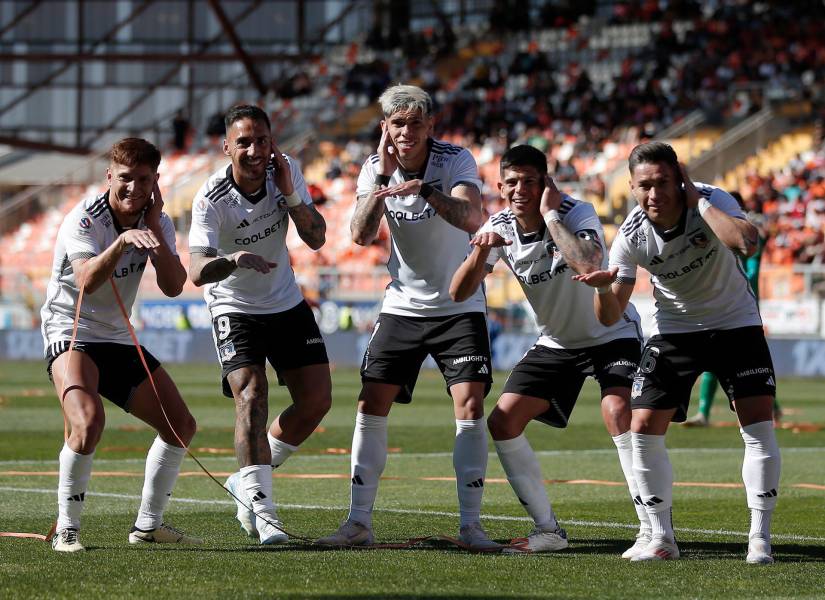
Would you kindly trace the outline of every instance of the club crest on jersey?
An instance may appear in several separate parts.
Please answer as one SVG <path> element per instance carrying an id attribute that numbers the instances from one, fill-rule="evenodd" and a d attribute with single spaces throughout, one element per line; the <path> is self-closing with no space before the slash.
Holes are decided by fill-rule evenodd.
<path id="1" fill-rule="evenodd" d="M 231 190 L 229 194 L 224 195 L 221 199 L 229 208 L 240 206 L 240 201 L 235 191 Z"/>
<path id="2" fill-rule="evenodd" d="M 689 242 L 693 247 L 697 247 L 703 249 L 707 247 L 710 242 L 706 234 L 702 231 L 698 231 L 697 233 L 689 238 Z"/>
<path id="3" fill-rule="evenodd" d="M 647 243 L 646 235 L 644 231 L 639 230 L 631 237 L 631 241 L 637 248 L 641 248 L 643 246 Z"/>
<path id="4" fill-rule="evenodd" d="M 561 253 L 558 247 L 552 238 L 546 241 L 544 245 L 548 257 L 552 257 L 553 259 L 557 259 L 561 257 Z"/>
<path id="5" fill-rule="evenodd" d="M 222 345 L 218 348 L 218 352 L 219 356 L 221 362 L 225 362 L 231 360 L 236 354 L 234 343 L 230 341 Z"/>
<path id="6" fill-rule="evenodd" d="M 80 220 L 78 224 L 80 228 L 87 230 L 91 228 L 91 222 L 89 218 L 84 216 Z"/>
<path id="7" fill-rule="evenodd" d="M 500 235 L 506 240 L 513 240 L 515 237 L 515 229 L 511 223 L 501 223 L 494 226 L 494 231 Z"/>

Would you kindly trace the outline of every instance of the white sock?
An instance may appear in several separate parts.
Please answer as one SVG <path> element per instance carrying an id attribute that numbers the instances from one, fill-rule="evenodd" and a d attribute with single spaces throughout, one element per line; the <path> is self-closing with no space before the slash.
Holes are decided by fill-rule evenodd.
<path id="1" fill-rule="evenodd" d="M 387 433 L 388 417 L 369 415 L 358 412 L 356 418 L 356 424 L 353 437 L 351 463 L 351 503 L 348 519 L 359 522 L 369 527 L 372 527 L 372 511 L 377 492 L 380 477 L 385 467 L 387 458 Z"/>
<path id="2" fill-rule="evenodd" d="M 745 443 L 745 450 L 742 471 L 742 476 L 746 491 L 748 506 L 751 510 L 751 524 L 750 535 L 760 534 L 770 541 L 770 529 L 771 515 L 776 505 L 781 466 L 781 458 L 772 421 L 764 421 L 740 428 L 740 432 Z"/>
<path id="3" fill-rule="evenodd" d="M 266 521 L 260 516 L 263 515 L 272 519 L 277 519 L 277 514 L 273 500 L 272 483 L 272 468 L 270 464 L 263 465 L 250 465 L 240 469 L 241 490 L 252 509 L 256 514 L 256 526 L 260 532 Z"/>
<path id="4" fill-rule="evenodd" d="M 65 443 L 59 455 L 58 511 L 58 517 L 56 530 L 60 531 L 67 528 L 80 529 L 80 516 L 84 505 L 87 488 L 91 473 L 94 454 L 84 455 L 77 453 L 70 449 Z"/>
<path id="5" fill-rule="evenodd" d="M 652 435 L 632 433 L 633 457 L 633 471 L 641 499 L 644 504 L 652 526 L 652 533 L 654 537 L 663 537 L 671 541 L 675 539 L 671 519 L 673 472 L 666 448 L 664 435 Z"/>
<path id="6" fill-rule="evenodd" d="M 145 468 L 145 477 L 140 508 L 135 523 L 135 527 L 141 530 L 147 531 L 155 529 L 163 523 L 163 513 L 168 503 L 179 473 L 181 464 L 186 454 L 186 448 L 174 446 L 166 443 L 158 436 L 154 441 L 148 453 Z"/>
<path id="7" fill-rule="evenodd" d="M 537 458 L 525 436 L 522 434 L 517 437 L 509 440 L 494 441 L 496 451 L 509 481 L 518 499 L 528 513 L 533 519 L 538 528 L 546 530 L 555 530 L 558 526 L 554 512 L 548 498 Z"/>
<path id="8" fill-rule="evenodd" d="M 618 452 L 620 463 L 634 506 L 642 530 L 650 530 L 651 526 L 650 521 L 643 503 L 639 494 L 639 489 L 633 471 L 633 458 L 632 437 L 629 430 L 619 435 L 612 437 Z"/>
<path id="9" fill-rule="evenodd" d="M 460 514 L 460 527 L 480 521 L 480 513 L 488 456 L 486 419 L 481 418 L 473 420 L 456 420 L 456 436 L 453 454 L 453 464 L 455 472 Z"/>
<path id="10" fill-rule="evenodd" d="M 283 464 L 298 448 L 298 447 L 286 443 L 271 435 L 271 433 L 267 432 L 267 439 L 268 439 L 271 452 L 271 463 L 273 468 L 277 468 Z"/>

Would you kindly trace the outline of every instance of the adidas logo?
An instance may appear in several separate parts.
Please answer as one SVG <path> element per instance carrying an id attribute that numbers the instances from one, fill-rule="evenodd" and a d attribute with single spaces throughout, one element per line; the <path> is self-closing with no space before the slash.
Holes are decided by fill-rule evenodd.
<path id="1" fill-rule="evenodd" d="M 636 495 L 633 499 L 634 504 L 636 505 L 640 505 L 640 506 L 644 504 L 640 496 Z"/>
<path id="2" fill-rule="evenodd" d="M 267 496 L 263 493 L 259 491 L 257 492 L 256 492 L 254 496 L 251 497 L 252 502 L 258 502 L 266 498 Z"/>
<path id="3" fill-rule="evenodd" d="M 84 502 L 85 500 L 85 492 L 78 494 L 69 497 L 68 500 L 71 501 L 80 502 Z"/>
<path id="4" fill-rule="evenodd" d="M 250 226 L 249 225 L 251 224 L 245 219 L 243 219 L 241 223 L 235 228 L 240 229 Z"/>
<path id="5" fill-rule="evenodd" d="M 776 490 L 774 489 L 770 489 L 772 490 L 757 494 L 757 497 L 764 498 L 768 498 L 775 497 L 778 495 Z"/>
<path id="6" fill-rule="evenodd" d="M 661 264 L 664 262 L 662 258 L 660 256 L 656 256 L 651 260 L 650 265 L 655 265 Z"/>
<path id="7" fill-rule="evenodd" d="M 356 476 L 352 477 L 351 481 L 353 485 L 364 485 L 363 481 L 359 475 L 354 475 Z"/>
<path id="8" fill-rule="evenodd" d="M 466 487 L 481 488 L 483 488 L 484 485 L 483 478 L 478 479 L 467 484 L 466 483 Z"/>
<path id="9" fill-rule="evenodd" d="M 663 502 L 663 500 L 655 496 L 653 496 L 648 501 L 644 503 L 646 506 L 651 507 Z"/>
<path id="10" fill-rule="evenodd" d="M 769 376 L 768 381 L 767 379 L 766 385 L 773 387 L 777 387 L 776 386 L 775 380 L 773 376 Z"/>
<path id="11" fill-rule="evenodd" d="M 480 367 L 478 371 L 478 374 L 485 374 L 485 375 L 489 374 L 489 370 L 486 364 Z"/>

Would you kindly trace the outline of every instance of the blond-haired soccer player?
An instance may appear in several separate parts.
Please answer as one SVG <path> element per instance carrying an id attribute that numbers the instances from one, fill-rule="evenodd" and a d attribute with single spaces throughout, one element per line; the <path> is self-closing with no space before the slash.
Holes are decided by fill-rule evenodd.
<path id="1" fill-rule="evenodd" d="M 129 543 L 202 543 L 198 540 L 162 522 L 164 513 L 188 445 L 195 433 L 196 424 L 169 375 L 151 353 L 142 349 L 170 422 L 164 416 L 133 342 L 109 281 L 113 282 L 130 312 L 148 260 L 155 268 L 158 287 L 170 298 L 180 294 L 187 275 L 175 249 L 175 231 L 171 220 L 163 211 L 163 202 L 157 182 L 160 153 L 151 143 L 139 138 L 126 138 L 113 145 L 107 176 L 109 187 L 102 195 L 85 198 L 68 213 L 60 228 L 56 242 L 52 272 L 41 314 L 48 372 L 61 398 L 70 433 L 60 454 L 57 529 L 51 544 L 56 551 L 73 552 L 85 550 L 77 537 L 95 450 L 106 420 L 101 395 L 154 428 L 158 434 L 147 456 L 143 494 L 138 516 L 129 535 Z M 73 353 L 68 352 L 81 285 L 84 291 Z"/>
<path id="2" fill-rule="evenodd" d="M 381 219 L 386 218 L 392 236 L 392 253 L 388 266 L 391 279 L 361 367 L 362 382 L 352 446 L 350 515 L 337 532 L 318 541 L 331 545 L 365 545 L 373 542 L 372 512 L 379 479 L 386 463 L 388 415 L 394 401 L 409 402 L 421 365 L 428 354 L 433 357 L 443 375 L 454 406 L 456 433 L 453 457 L 460 511 L 459 537 L 472 549 L 497 549 L 480 525 L 480 507 L 487 461 L 487 440 L 482 404 L 492 382 L 485 300 L 481 289 L 460 305 L 449 297 L 451 275 L 466 256 L 469 239 L 482 223 L 481 183 L 475 161 L 467 149 L 433 139 L 433 104 L 427 92 L 413 85 L 396 85 L 386 89 L 379 99 L 384 118 L 377 152 L 368 158 L 361 170 L 357 186 L 357 203 L 351 224 L 353 241 L 364 246 L 375 240 Z"/>

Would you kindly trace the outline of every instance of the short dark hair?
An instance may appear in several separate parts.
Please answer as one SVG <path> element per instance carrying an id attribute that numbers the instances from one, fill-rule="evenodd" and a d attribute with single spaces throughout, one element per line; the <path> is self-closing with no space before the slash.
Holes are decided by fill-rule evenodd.
<path id="1" fill-rule="evenodd" d="M 267 128 L 271 130 L 271 124 L 268 115 L 260 107 L 253 105 L 236 105 L 229 109 L 225 115 L 224 119 L 225 129 L 228 132 L 232 124 L 237 121 L 248 118 L 254 121 L 259 121 L 266 124 Z"/>
<path id="2" fill-rule="evenodd" d="M 161 161 L 161 155 L 159 150 L 151 143 L 144 139 L 131 137 L 122 139 L 112 146 L 109 156 L 112 163 L 133 167 L 140 165 L 147 165 L 156 171 Z"/>
<path id="3" fill-rule="evenodd" d="M 547 174 L 548 170 L 546 155 L 542 151 L 531 145 L 518 145 L 512 147 L 505 152 L 500 161 L 500 174 L 503 176 L 505 169 L 515 167 L 532 166 L 542 175 Z"/>
<path id="4" fill-rule="evenodd" d="M 639 164 L 648 163 L 662 163 L 667 164 L 673 167 L 678 174 L 679 168 L 678 158 L 674 150 L 669 144 L 662 142 L 654 141 L 637 145 L 632 151 L 629 158 L 629 168 L 631 177 L 635 169 Z"/>

